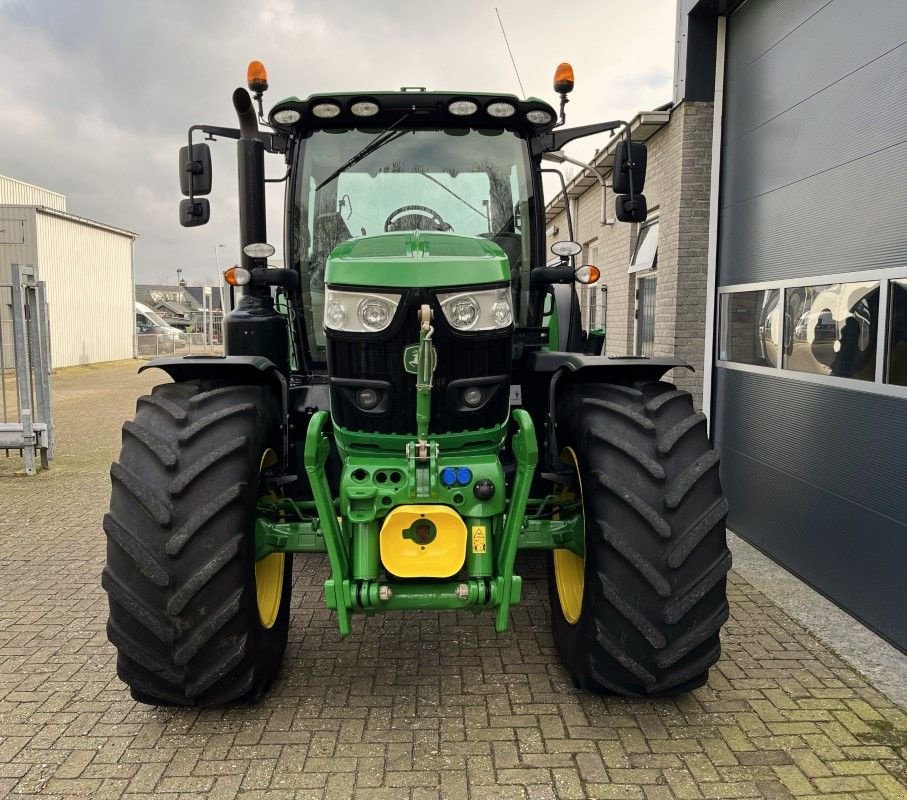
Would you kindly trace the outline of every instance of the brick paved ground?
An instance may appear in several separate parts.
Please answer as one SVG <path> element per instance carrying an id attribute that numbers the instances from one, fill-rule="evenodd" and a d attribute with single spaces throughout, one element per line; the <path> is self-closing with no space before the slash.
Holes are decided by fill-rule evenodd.
<path id="1" fill-rule="evenodd" d="M 162 710 L 136 705 L 114 675 L 114 652 L 105 639 L 106 599 L 98 584 L 105 544 L 99 523 L 108 499 L 107 466 L 118 450 L 120 421 L 132 414 L 134 397 L 155 383 L 154 375 L 135 376 L 132 363 L 61 373 L 54 384 L 60 453 L 50 472 L 30 479 L 17 474 L 21 461 L 0 459 L 0 797 L 160 797 L 439 798 L 784 798 L 788 797 L 907 798 L 907 716 L 741 578 L 731 575 L 732 618 L 724 629 L 724 655 L 707 686 L 675 701 L 636 701 L 586 696 L 570 687 L 552 649 L 541 561 L 527 558 L 519 565 L 528 577 L 525 603 L 514 611 L 512 632 L 496 637 L 490 616 L 425 614 L 374 618 L 342 642 L 319 597 L 327 565 L 322 558 L 298 559 L 289 651 L 282 677 L 262 705 L 211 711 Z"/>

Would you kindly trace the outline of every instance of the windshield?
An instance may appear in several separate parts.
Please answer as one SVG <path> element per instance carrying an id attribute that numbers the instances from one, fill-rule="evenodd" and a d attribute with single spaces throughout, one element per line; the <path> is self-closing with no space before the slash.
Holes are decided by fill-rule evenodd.
<path id="1" fill-rule="evenodd" d="M 322 320 L 325 263 L 330 252 L 345 239 L 391 231 L 432 230 L 493 239 L 509 258 L 517 308 L 525 308 L 528 291 L 531 187 L 524 139 L 504 130 L 404 130 L 329 181 L 333 173 L 376 139 L 380 130 L 315 131 L 304 143 L 296 184 L 297 199 L 296 244 L 302 275 L 304 301 L 311 311 L 306 317 L 308 339 L 312 358 L 324 361 L 324 338 Z"/>

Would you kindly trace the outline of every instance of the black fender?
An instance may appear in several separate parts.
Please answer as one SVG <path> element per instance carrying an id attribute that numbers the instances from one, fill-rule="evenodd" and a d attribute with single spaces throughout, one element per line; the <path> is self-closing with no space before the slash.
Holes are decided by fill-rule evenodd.
<path id="1" fill-rule="evenodd" d="M 674 357 L 619 356 L 595 356 L 572 352 L 552 352 L 536 351 L 528 355 L 523 377 L 523 390 L 524 402 L 535 419 L 545 418 L 544 441 L 539 442 L 540 449 L 544 454 L 549 474 L 560 472 L 559 449 L 555 422 L 558 399 L 564 386 L 579 382 L 611 381 L 625 383 L 640 381 L 660 380 L 668 370 L 677 368 L 694 369 L 691 365 Z M 525 392 L 528 385 L 536 386 L 535 391 Z M 542 433 L 536 426 L 541 439 Z"/>
<path id="2" fill-rule="evenodd" d="M 196 380 L 213 380 L 230 382 L 240 385 L 256 384 L 270 386 L 280 400 L 283 421 L 281 425 L 282 445 L 282 463 L 285 472 L 289 464 L 289 396 L 287 379 L 274 363 L 265 357 L 244 355 L 214 356 L 194 356 L 155 358 L 139 368 L 138 373 L 154 368 L 163 370 L 176 382 Z"/>

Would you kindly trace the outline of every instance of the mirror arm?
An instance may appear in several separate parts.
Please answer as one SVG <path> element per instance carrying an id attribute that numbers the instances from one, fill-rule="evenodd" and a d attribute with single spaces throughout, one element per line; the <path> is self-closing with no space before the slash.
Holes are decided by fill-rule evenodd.
<path id="1" fill-rule="evenodd" d="M 216 136 L 220 136 L 225 138 L 240 139 L 240 132 L 238 129 L 202 124 L 191 126 L 189 130 L 190 139 L 193 131 L 199 130 L 207 134 L 205 139 L 212 140 Z"/>
<path id="2" fill-rule="evenodd" d="M 564 145 L 576 139 L 629 126 L 627 122 L 620 120 L 616 120 L 552 131 L 538 135 L 530 139 L 530 147 L 533 155 L 538 155 L 542 153 L 562 149 Z"/>

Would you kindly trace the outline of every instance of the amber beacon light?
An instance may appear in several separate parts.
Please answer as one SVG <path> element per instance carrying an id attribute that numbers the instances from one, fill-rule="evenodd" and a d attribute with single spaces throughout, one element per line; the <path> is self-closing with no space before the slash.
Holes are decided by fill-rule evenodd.
<path id="1" fill-rule="evenodd" d="M 555 72 L 553 87 L 558 94 L 566 94 L 571 92 L 574 87 L 574 72 L 571 64 L 566 62 L 559 64 Z"/>
<path id="2" fill-rule="evenodd" d="M 249 63 L 247 70 L 247 84 L 250 91 L 257 94 L 268 90 L 268 75 L 265 67 L 261 61 L 254 60 Z"/>

